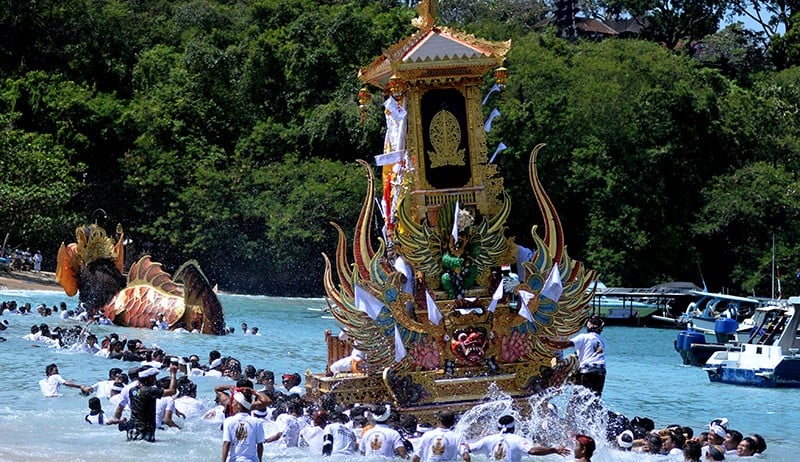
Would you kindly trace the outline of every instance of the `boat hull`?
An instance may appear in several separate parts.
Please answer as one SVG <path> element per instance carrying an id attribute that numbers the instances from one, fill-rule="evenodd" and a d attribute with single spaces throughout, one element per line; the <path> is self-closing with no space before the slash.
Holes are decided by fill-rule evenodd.
<path id="1" fill-rule="evenodd" d="M 800 388 L 800 354 L 794 349 L 786 355 L 779 345 L 751 344 L 743 344 L 740 351 L 721 351 L 714 353 L 706 363 L 704 369 L 707 373 L 711 382 L 770 388 Z"/>
<path id="2" fill-rule="evenodd" d="M 721 383 L 768 388 L 800 388 L 800 358 L 787 358 L 774 368 L 764 368 L 754 369 L 730 367 L 705 367 L 711 381 Z"/>

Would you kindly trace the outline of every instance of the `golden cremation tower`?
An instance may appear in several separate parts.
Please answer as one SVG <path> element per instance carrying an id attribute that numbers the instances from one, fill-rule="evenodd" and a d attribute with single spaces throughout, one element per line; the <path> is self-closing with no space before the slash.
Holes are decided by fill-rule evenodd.
<path id="1" fill-rule="evenodd" d="M 482 103 L 496 89 L 503 89 L 507 70 L 502 66 L 511 42 L 492 42 L 436 25 L 433 1 L 420 1 L 417 32 L 394 45 L 361 71 L 359 77 L 366 85 L 383 90 L 386 127 L 384 150 L 375 160 L 382 169 L 381 187 L 375 188 L 372 168 L 362 161 L 369 181 L 360 216 L 350 243 L 338 224 L 339 240 L 333 263 L 327 256 L 324 283 L 331 313 L 348 337 L 344 341 L 328 333 L 328 367 L 324 374 L 307 373 L 306 385 L 311 398 L 332 398 L 341 403 L 389 402 L 405 411 L 422 414 L 445 408 L 464 409 L 483 401 L 492 390 L 522 400 L 545 388 L 561 384 L 577 365 L 574 356 L 558 361 L 554 352 L 541 342 L 540 337 L 569 337 L 583 326 L 592 294 L 588 289 L 597 275 L 567 255 L 561 225 L 555 208 L 539 181 L 535 160 L 540 146 L 534 148 L 528 167 L 533 196 L 544 222 L 544 237 L 532 231 L 533 249 L 522 248 L 507 232 L 505 223 L 512 209 L 495 166 L 487 160 L 486 134 L 493 115 L 485 122 Z M 377 249 L 373 246 L 372 220 L 377 212 L 385 221 Z M 486 75 L 494 69 L 496 85 L 482 98 Z M 369 107 L 369 87 L 358 92 L 362 111 Z M 502 270 L 516 264 L 517 279 Z"/>
<path id="2" fill-rule="evenodd" d="M 434 3 L 425 0 L 418 7 L 420 15 L 414 22 L 420 31 L 394 45 L 360 72 L 359 78 L 367 84 L 382 89 L 408 111 L 405 141 L 388 136 L 385 153 L 406 149 L 413 174 L 410 178 L 415 217 L 420 220 L 427 213 L 429 219 L 435 220 L 438 209 L 444 204 L 458 200 L 462 206 L 475 206 L 482 215 L 495 215 L 500 207 L 502 180 L 496 174 L 496 166 L 488 163 L 481 90 L 485 85 L 484 77 L 491 69 L 501 69 L 506 54 L 510 48 L 511 42 L 492 42 L 453 30 L 435 26 Z"/>

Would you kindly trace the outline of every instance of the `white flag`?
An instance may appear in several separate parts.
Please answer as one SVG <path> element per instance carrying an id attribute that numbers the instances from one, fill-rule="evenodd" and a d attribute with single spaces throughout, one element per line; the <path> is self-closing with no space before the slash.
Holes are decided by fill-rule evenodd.
<path id="1" fill-rule="evenodd" d="M 495 151 L 491 157 L 488 163 L 492 163 L 499 152 L 503 151 L 503 150 L 507 149 L 507 147 L 502 141 L 497 147 Z"/>
<path id="2" fill-rule="evenodd" d="M 487 93 L 483 100 L 482 105 L 484 105 L 485 106 L 490 96 L 495 92 L 499 92 L 500 88 L 498 84 L 494 84 L 493 86 Z"/>
<path id="3" fill-rule="evenodd" d="M 396 121 L 401 121 L 405 119 L 407 114 L 406 109 L 402 106 L 398 104 L 394 97 L 390 97 L 385 100 L 384 105 L 390 116 Z"/>
<path id="4" fill-rule="evenodd" d="M 529 302 L 536 296 L 536 294 L 523 290 L 519 290 L 518 293 L 519 300 L 518 301 L 518 314 L 523 317 L 527 319 L 529 322 L 533 322 L 533 317 L 528 307 Z"/>
<path id="5" fill-rule="evenodd" d="M 430 322 L 438 326 L 442 319 L 442 314 L 439 309 L 430 293 L 426 289 L 426 302 L 428 314 L 428 318 Z"/>
<path id="6" fill-rule="evenodd" d="M 380 312 L 383 307 L 383 303 L 367 291 L 356 284 L 354 297 L 356 306 L 359 310 L 365 313 L 374 320 L 377 319 Z"/>
<path id="7" fill-rule="evenodd" d="M 403 151 L 394 151 L 390 152 L 375 156 L 375 160 L 376 166 L 382 166 L 391 164 L 399 162 L 402 158 Z"/>
<path id="8" fill-rule="evenodd" d="M 484 128 L 486 133 L 490 132 L 492 123 L 495 118 L 501 115 L 500 111 L 496 108 L 490 113 L 489 117 L 485 123 Z"/>
<path id="9" fill-rule="evenodd" d="M 453 225 L 451 233 L 455 243 L 458 241 L 458 232 L 459 234 L 458 225 L 458 220 L 460 212 L 460 204 L 458 200 L 457 201 L 455 207 L 454 217 L 453 221 Z"/>
<path id="10" fill-rule="evenodd" d="M 554 264 L 548 278 L 545 282 L 541 292 L 541 295 L 551 300 L 556 302 L 559 300 L 563 290 L 558 264 Z"/>
<path id="11" fill-rule="evenodd" d="M 395 361 L 399 362 L 405 357 L 407 353 L 402 341 L 397 325 L 395 325 L 394 333 L 395 353 Z"/>
<path id="12" fill-rule="evenodd" d="M 385 202 L 382 200 L 378 200 L 377 196 L 376 198 L 374 198 L 374 199 L 378 209 L 384 219 L 385 219 L 386 215 L 386 211 Z M 384 239 L 386 239 L 385 235 L 384 234 Z"/>
<path id="13" fill-rule="evenodd" d="M 403 286 L 403 291 L 408 293 L 413 294 L 414 288 L 414 277 L 413 272 L 411 268 L 402 256 L 398 256 L 395 261 L 394 266 L 395 270 L 396 270 L 405 276 L 406 280 Z"/>
<path id="14" fill-rule="evenodd" d="M 501 280 L 498 285 L 497 289 L 495 291 L 492 297 L 492 301 L 489 306 L 488 309 L 489 312 L 494 312 L 496 308 L 498 302 L 503 296 L 503 281 Z"/>

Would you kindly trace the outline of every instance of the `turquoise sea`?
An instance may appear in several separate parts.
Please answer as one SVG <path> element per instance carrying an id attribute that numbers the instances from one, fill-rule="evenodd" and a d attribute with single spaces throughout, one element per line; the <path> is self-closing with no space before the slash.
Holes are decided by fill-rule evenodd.
<path id="1" fill-rule="evenodd" d="M 116 366 L 126 370 L 132 364 L 97 357 L 65 349 L 38 347 L 22 338 L 33 324 L 46 322 L 52 327 L 76 324 L 53 317 L 5 315 L 11 326 L 2 335 L 8 340 L 0 343 L 0 461 L 107 461 L 178 460 L 182 462 L 219 460 L 221 445 L 220 427 L 200 421 L 177 421 L 184 429 L 158 432 L 156 443 L 126 442 L 125 435 L 113 427 L 95 427 L 82 422 L 87 410 L 87 399 L 69 387 L 60 398 L 43 398 L 38 385 L 47 364 L 56 362 L 63 377 L 86 385 L 106 378 L 108 369 Z M 629 416 L 651 417 L 659 427 L 674 423 L 689 425 L 698 433 L 714 418 L 727 417 L 731 427 L 745 434 L 760 433 L 767 439 L 768 451 L 755 459 L 773 462 L 794 462 L 800 459 L 796 454 L 800 390 L 782 389 L 760 389 L 710 383 L 702 369 L 683 366 L 671 343 L 678 331 L 643 328 L 609 327 L 603 332 L 607 342 L 608 376 L 603 398 L 606 407 Z M 273 370 L 278 375 L 287 372 L 321 371 L 325 364 L 324 330 L 338 331 L 334 321 L 322 318 L 317 311 L 325 306 L 324 300 L 250 296 L 220 295 L 229 325 L 238 326 L 243 322 L 260 328 L 261 336 L 234 335 L 221 337 L 121 328 L 114 326 L 94 326 L 91 330 L 100 337 L 114 331 L 131 338 L 140 338 L 147 345 L 156 344 L 167 352 L 181 355 L 198 354 L 204 361 L 210 350 L 217 349 L 225 356 L 235 356 L 244 364 Z M 0 300 L 15 300 L 19 303 L 56 305 L 63 300 L 72 308 L 78 300 L 54 291 L 0 291 Z M 662 456 L 645 456 L 619 452 L 601 445 L 593 461 L 649 461 L 672 460 Z M 320 458 L 299 449 L 281 450 L 267 446 L 264 459 L 276 461 L 314 461 Z M 199 398 L 213 404 L 213 389 L 222 379 L 196 378 Z M 566 460 L 558 455 L 529 459 L 544 461 Z M 563 433 L 549 436 L 570 445 Z M 103 410 L 114 412 L 106 402 Z M 603 429 L 595 427 L 598 436 Z"/>

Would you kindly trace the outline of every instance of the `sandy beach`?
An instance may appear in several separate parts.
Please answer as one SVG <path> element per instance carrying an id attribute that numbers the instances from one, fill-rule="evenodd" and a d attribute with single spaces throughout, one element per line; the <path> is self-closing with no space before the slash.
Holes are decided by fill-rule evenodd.
<path id="1" fill-rule="evenodd" d="M 49 272 L 17 271 L 0 271 L 0 290 L 62 290 L 55 280 L 55 273 Z"/>

